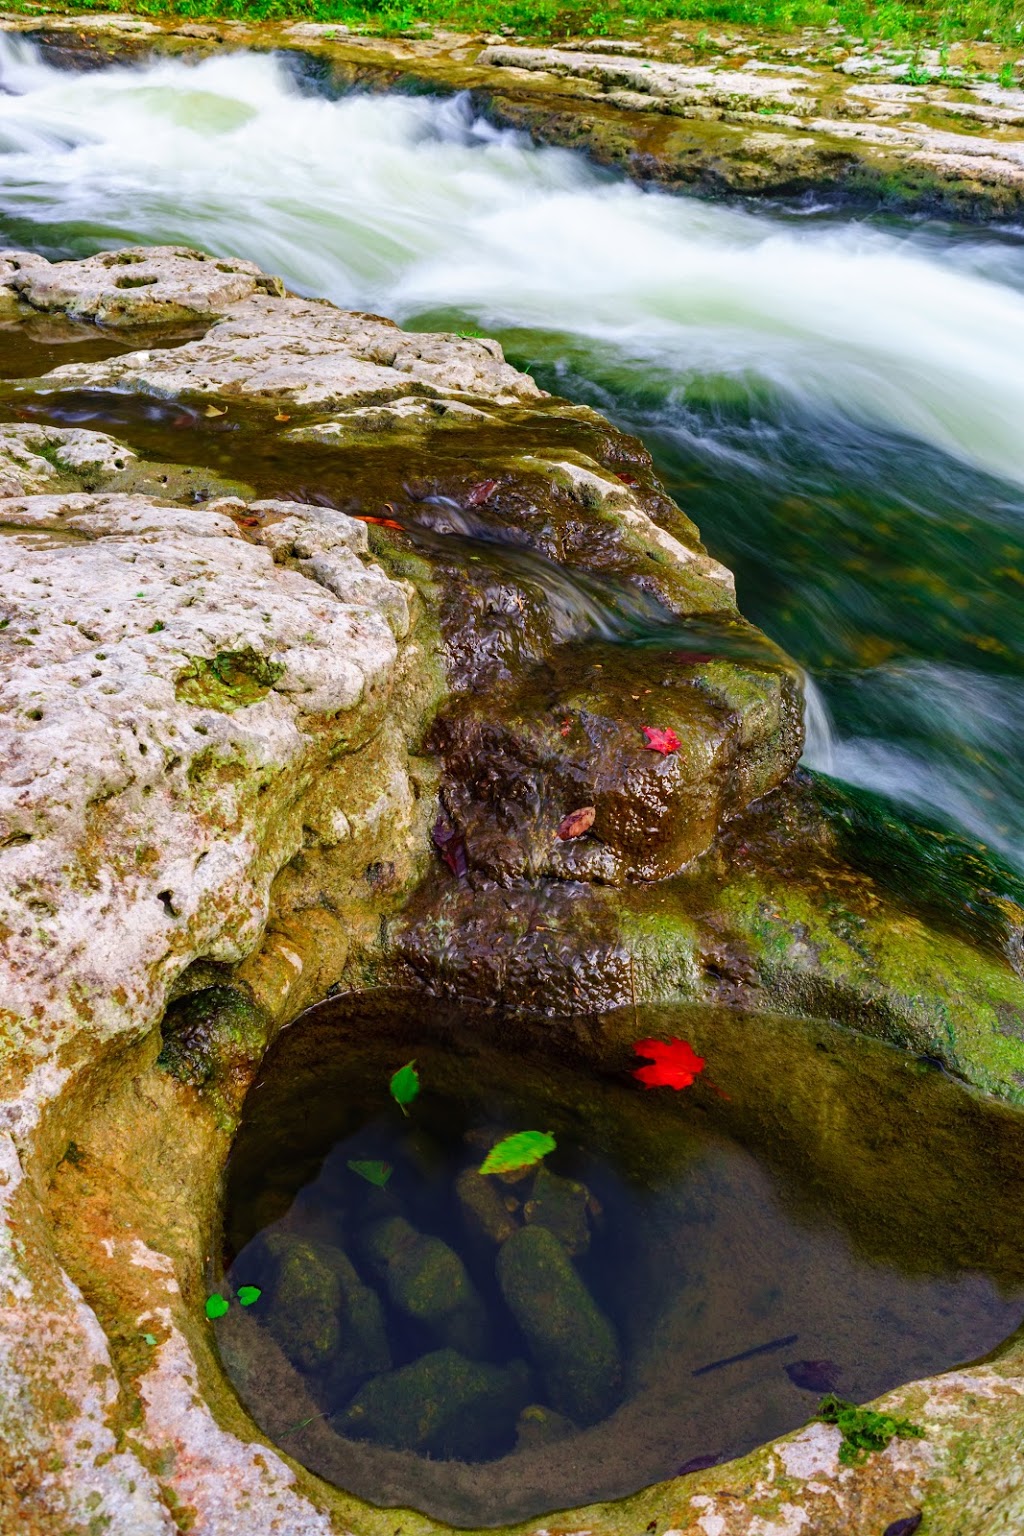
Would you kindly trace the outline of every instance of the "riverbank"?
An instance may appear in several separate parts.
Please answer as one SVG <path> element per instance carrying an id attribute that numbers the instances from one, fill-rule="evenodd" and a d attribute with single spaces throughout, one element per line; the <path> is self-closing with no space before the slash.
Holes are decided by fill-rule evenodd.
<path id="1" fill-rule="evenodd" d="M 206 22 L 123 14 L 60 14 L 7 13 L 3 28 L 30 36 L 50 59 L 75 68 L 156 54 L 200 56 L 223 47 L 286 51 L 312 86 L 330 95 L 351 89 L 470 94 L 473 104 L 496 124 L 525 130 L 538 142 L 572 148 L 641 182 L 718 197 L 770 198 L 923 212 L 971 221 L 1018 220 L 1024 210 L 1024 98 L 1017 63 L 1006 50 L 985 42 L 931 48 L 866 41 L 836 25 L 820 32 L 766 35 L 735 27 L 712 34 L 699 24 L 654 26 L 639 40 L 593 37 L 540 46 L 517 34 L 473 34 L 435 30 L 422 35 L 364 35 L 339 24 L 288 20 L 247 23 L 227 18 Z"/>

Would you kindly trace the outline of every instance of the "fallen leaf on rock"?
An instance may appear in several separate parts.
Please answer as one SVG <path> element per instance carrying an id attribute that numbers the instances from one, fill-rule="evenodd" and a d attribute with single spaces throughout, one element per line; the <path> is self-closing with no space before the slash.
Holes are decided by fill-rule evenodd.
<path id="1" fill-rule="evenodd" d="M 480 483 L 471 488 L 465 499 L 465 506 L 478 506 L 484 504 L 490 497 L 496 488 L 497 482 L 492 479 Z"/>
<path id="2" fill-rule="evenodd" d="M 404 531 L 403 525 L 396 520 L 368 515 L 356 515 L 355 519 L 368 524 L 372 524 L 401 531 Z"/>
<path id="3" fill-rule="evenodd" d="M 654 751 L 664 755 L 670 754 L 679 750 L 681 743 L 675 732 L 670 728 L 663 728 L 646 726 L 642 728 L 646 740 L 644 749 Z"/>
<path id="4" fill-rule="evenodd" d="M 432 831 L 432 839 L 446 865 L 457 878 L 462 878 L 467 874 L 468 864 L 466 847 L 463 835 L 445 821 L 443 817 L 439 817 Z"/>
<path id="5" fill-rule="evenodd" d="M 705 1060 L 696 1055 L 689 1043 L 676 1037 L 667 1042 L 651 1039 L 635 1042 L 634 1049 L 637 1055 L 650 1060 L 651 1064 L 634 1070 L 633 1075 L 648 1088 L 663 1086 L 679 1090 L 689 1087 L 704 1068 Z"/>
<path id="6" fill-rule="evenodd" d="M 204 414 L 208 418 L 220 417 L 228 413 L 226 408 L 219 408 L 211 404 L 206 407 Z"/>
<path id="7" fill-rule="evenodd" d="M 626 485 L 632 487 L 636 487 L 639 483 L 635 476 L 627 473 L 618 473 L 617 478 Z"/>
<path id="8" fill-rule="evenodd" d="M 282 411 L 275 414 L 274 419 L 275 421 L 283 423 L 287 422 L 291 420 L 291 415 Z"/>
<path id="9" fill-rule="evenodd" d="M 582 836 L 592 828 L 596 818 L 596 809 L 591 806 L 585 806 L 574 811 L 565 816 L 557 828 L 557 838 L 564 841 L 573 840 Z"/>

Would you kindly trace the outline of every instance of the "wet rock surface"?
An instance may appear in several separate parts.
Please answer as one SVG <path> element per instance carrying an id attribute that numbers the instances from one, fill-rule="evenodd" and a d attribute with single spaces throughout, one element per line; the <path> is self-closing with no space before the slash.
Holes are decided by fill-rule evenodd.
<path id="1" fill-rule="evenodd" d="M 801 746 L 794 670 L 737 615 L 730 581 L 656 483 L 645 451 L 588 411 L 547 399 L 486 340 L 406 335 L 386 321 L 291 297 L 244 261 L 223 270 L 177 249 L 58 265 L 11 252 L 1 273 L 10 321 L 71 313 L 144 335 L 145 347 L 33 372 L 19 364 L 2 390 L 4 413 L 37 412 L 0 432 L 3 684 L 3 1107 L 5 1498 L 24 1528 L 49 1536 L 101 1518 L 127 1536 L 170 1531 L 172 1507 L 198 1531 L 234 1536 L 242 1509 L 253 1533 L 369 1528 L 367 1511 L 267 1447 L 222 1381 L 201 1307 L 218 1178 L 244 1093 L 273 1030 L 327 990 L 394 978 L 554 1017 L 667 994 L 824 1012 L 903 1043 L 1007 1097 L 1019 1097 L 1021 892 L 983 856 L 924 830 L 908 835 L 791 773 Z M 317 1323 L 260 1340 L 246 1368 L 282 1389 L 278 1437 L 390 1374 L 363 1281 L 326 1230 L 285 1285 Z M 1020 1409 L 1014 1355 L 963 1374 L 971 1406 L 940 1380 L 897 1395 L 929 1421 L 929 1441 L 887 1452 L 854 1517 L 896 1519 L 945 1457 L 970 1446 L 985 1483 Z M 690 1535 L 709 1512 L 727 1535 L 750 1532 L 778 1494 L 851 1527 L 834 1432 L 821 1425 L 740 1465 L 742 1511 L 691 1484 L 668 1484 L 635 1507 Z M 580 1211 L 533 1186 L 497 1212 L 464 1202 L 516 1295 L 517 1253 L 570 1294 Z M 586 1321 L 593 1351 L 613 1361 L 599 1318 L 579 1295 L 530 1326 L 564 1401 L 586 1417 L 600 1394 L 571 1375 L 543 1328 L 560 1315 Z M 536 1386 L 511 1374 L 502 1389 L 510 1447 L 527 1429 Z M 626 666 L 620 650 L 637 618 L 665 625 L 665 648 Z M 481 1378 L 447 1348 L 430 1352 L 470 1403 Z M 400 1386 L 413 1433 L 432 1446 L 421 1394 Z M 661 757 L 644 746 L 643 726 L 673 729 L 681 748 Z M 581 838 L 559 839 L 556 828 L 583 805 L 596 817 Z M 316 1394 L 293 1392 L 294 1356 L 315 1361 Z M 428 862 L 439 803 L 453 863 Z M 578 1517 L 587 1530 L 617 1529 L 630 1508 Z M 150 328 L 188 323 L 204 334 L 159 345 Z M 103 433 L 60 422 L 86 406 Z M 956 922 L 941 889 L 963 892 Z"/>

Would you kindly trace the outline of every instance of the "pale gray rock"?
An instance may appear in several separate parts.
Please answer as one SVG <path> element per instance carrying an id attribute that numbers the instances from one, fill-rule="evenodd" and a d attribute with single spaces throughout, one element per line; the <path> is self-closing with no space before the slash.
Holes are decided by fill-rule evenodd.
<path id="1" fill-rule="evenodd" d="M 38 256 L 13 251 L 0 252 L 0 282 L 34 310 L 63 313 L 73 318 L 95 320 L 108 325 L 127 326 L 182 322 L 216 317 L 259 291 L 284 294 L 282 280 L 266 275 L 253 262 L 219 258 L 184 247 L 137 247 L 102 253 L 88 258 L 51 263 Z"/>

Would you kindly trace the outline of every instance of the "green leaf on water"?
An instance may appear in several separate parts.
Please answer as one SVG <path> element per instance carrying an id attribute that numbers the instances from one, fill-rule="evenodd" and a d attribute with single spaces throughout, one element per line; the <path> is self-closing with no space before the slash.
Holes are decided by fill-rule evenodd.
<path id="1" fill-rule="evenodd" d="M 420 1090 L 419 1075 L 415 1069 L 414 1059 L 402 1067 L 390 1079 L 390 1094 L 405 1114 L 409 1113 L 406 1106 L 415 1100 Z"/>
<path id="2" fill-rule="evenodd" d="M 244 1308 L 253 1305 L 260 1297 L 262 1293 L 261 1288 L 253 1285 L 243 1285 L 238 1288 L 237 1293 L 237 1298 L 239 1302 Z"/>
<path id="3" fill-rule="evenodd" d="M 349 1160 L 347 1165 L 349 1169 L 373 1185 L 379 1188 L 384 1188 L 391 1178 L 393 1171 L 392 1165 L 384 1161 L 376 1160 Z"/>
<path id="4" fill-rule="evenodd" d="M 229 1309 L 229 1303 L 220 1293 L 214 1293 L 207 1298 L 205 1306 L 206 1316 L 211 1320 L 215 1320 L 225 1315 Z"/>
<path id="5" fill-rule="evenodd" d="M 536 1131 L 525 1131 L 511 1135 L 498 1142 L 487 1155 L 479 1170 L 480 1174 L 497 1174 L 510 1172 L 531 1166 L 539 1162 L 556 1147 L 555 1138 L 548 1133 Z"/>
<path id="6" fill-rule="evenodd" d="M 148 1345 L 155 1346 L 157 1342 L 156 1337 L 150 1333 L 146 1333 L 142 1336 L 144 1342 Z"/>

